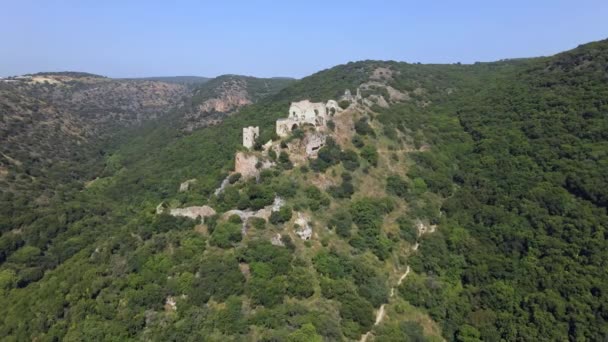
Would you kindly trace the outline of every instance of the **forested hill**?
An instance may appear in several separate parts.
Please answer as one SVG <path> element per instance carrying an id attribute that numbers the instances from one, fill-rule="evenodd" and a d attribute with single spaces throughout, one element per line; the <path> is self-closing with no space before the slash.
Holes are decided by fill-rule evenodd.
<path id="1" fill-rule="evenodd" d="M 161 120 L 116 139 L 103 157 L 104 171 L 84 189 L 58 188 L 61 197 L 42 207 L 32 207 L 27 216 L 14 221 L 4 208 L 0 244 L 0 335 L 9 341 L 33 340 L 284 341 L 325 341 L 348 340 L 387 341 L 556 341 L 608 340 L 608 213 L 608 41 L 599 41 L 549 57 L 460 65 L 424 65 L 393 62 L 365 61 L 341 65 L 276 88 L 262 82 L 253 84 L 258 91 L 279 91 L 253 101 L 201 130 L 193 114 L 191 132 Z M 306 99 L 317 101 L 337 100 L 341 108 L 327 124 L 327 140 L 315 159 L 298 152 L 316 133 L 313 127 L 302 126 L 283 139 L 274 134 L 275 119 L 287 117 L 290 103 Z M 260 159 L 253 179 L 233 172 L 235 152 Z M 207 205 L 217 212 L 201 221 L 169 215 L 171 210 Z M 202 99 L 185 105 L 183 113 L 213 113 L 221 101 L 238 103 L 230 95 L 219 102 Z M 252 152 L 241 147 L 242 127 L 259 125 L 261 136 Z M 232 95 L 247 86 L 227 76 L 223 83 Z M 268 217 L 253 219 L 232 214 L 268 210 Z M 261 146 L 271 139 L 276 151 Z M 198 88 L 202 97 L 214 93 L 203 88 Z M 7 204 L 15 195 L 2 191 Z M 300 236 L 310 228 L 308 241 Z M 354 96 L 342 97 L 347 88 Z"/>
<path id="2" fill-rule="evenodd" d="M 178 136 L 183 132 L 219 122 L 226 116 L 245 106 L 277 92 L 289 83 L 289 79 L 264 79 L 233 75 L 229 77 L 221 76 L 202 85 L 189 85 L 191 78 L 183 77 L 169 78 L 117 79 L 81 72 L 42 72 L 36 74 L 12 77 L 0 80 L 0 192 L 0 231 L 5 231 L 31 224 L 36 216 L 34 212 L 54 201 L 61 201 L 62 196 L 83 187 L 86 182 L 104 175 L 105 151 L 139 134 L 134 132 L 144 127 L 159 125 L 174 128 L 170 136 Z"/>

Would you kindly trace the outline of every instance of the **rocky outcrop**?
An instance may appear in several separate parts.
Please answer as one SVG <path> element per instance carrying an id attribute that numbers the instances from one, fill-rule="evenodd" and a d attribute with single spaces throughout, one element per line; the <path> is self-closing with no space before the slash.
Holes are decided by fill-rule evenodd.
<path id="1" fill-rule="evenodd" d="M 281 235 L 282 234 L 278 233 L 272 237 L 270 241 L 272 245 L 284 247 L 285 246 L 283 241 L 282 240 Z"/>
<path id="2" fill-rule="evenodd" d="M 227 219 L 231 216 L 235 215 L 239 216 L 243 222 L 244 226 L 249 218 L 254 217 L 262 218 L 268 220 L 272 212 L 280 210 L 284 204 L 284 200 L 276 195 L 273 204 L 256 211 L 250 210 L 240 210 L 236 209 L 230 210 L 224 213 L 222 218 Z"/>
<path id="3" fill-rule="evenodd" d="M 415 224 L 416 228 L 418 231 L 418 236 L 421 236 L 427 233 L 433 233 L 436 229 L 436 227 L 438 226 L 429 224 L 419 219 L 416 219 Z"/>
<path id="4" fill-rule="evenodd" d="M 156 208 L 156 214 L 161 214 L 165 212 L 165 211 L 168 207 L 165 202 L 161 202 Z"/>
<path id="5" fill-rule="evenodd" d="M 230 175 L 229 175 L 221 182 L 220 187 L 219 187 L 214 191 L 214 195 L 218 196 L 218 195 L 222 193 L 228 184 L 230 184 Z"/>
<path id="6" fill-rule="evenodd" d="M 171 312 L 176 311 L 177 307 L 177 305 L 175 297 L 171 296 L 168 296 L 166 299 L 164 308 L 165 308 L 166 311 Z"/>
<path id="7" fill-rule="evenodd" d="M 409 94 L 405 93 L 402 92 L 390 86 L 386 86 L 386 89 L 389 95 L 390 100 L 394 102 L 397 102 L 410 100 L 410 98 Z"/>
<path id="8" fill-rule="evenodd" d="M 312 237 L 312 232 L 313 234 L 312 228 L 309 223 L 308 221 L 308 217 L 301 213 L 298 213 L 298 216 L 296 220 L 295 219 L 295 224 L 298 225 L 295 232 L 302 240 L 310 240 Z"/>
<path id="9" fill-rule="evenodd" d="M 185 192 L 189 190 L 191 185 L 195 183 L 196 183 L 196 179 L 190 179 L 180 184 L 179 191 L 180 192 Z"/>
<path id="10" fill-rule="evenodd" d="M 304 141 L 306 152 L 307 157 L 317 157 L 318 151 L 321 147 L 325 146 L 327 136 L 325 134 L 317 132 L 312 133 L 305 136 Z"/>
<path id="11" fill-rule="evenodd" d="M 223 94 L 220 98 L 215 98 L 207 100 L 200 104 L 198 108 L 200 112 L 228 112 L 242 106 L 247 105 L 252 103 L 247 97 L 247 92 L 244 90 L 240 90 L 232 93 Z"/>
<path id="12" fill-rule="evenodd" d="M 363 102 L 366 106 L 371 107 L 374 105 L 377 105 L 383 108 L 388 108 L 389 106 L 388 102 L 385 100 L 383 96 L 379 95 L 372 94 L 367 98 L 364 99 Z"/>
<path id="13" fill-rule="evenodd" d="M 261 160 L 255 155 L 242 152 L 237 152 L 235 156 L 235 172 L 240 173 L 243 178 L 247 178 L 258 177 L 260 170 L 264 169 L 269 168 L 275 164 L 270 161 L 266 160 Z"/>
<path id="14" fill-rule="evenodd" d="M 256 155 L 248 154 L 241 152 L 237 152 L 235 156 L 235 172 L 240 173 L 243 178 L 250 178 L 256 176 L 259 172 L 255 165 L 258 163 L 258 158 Z"/>
<path id="15" fill-rule="evenodd" d="M 203 206 L 195 206 L 184 208 L 180 208 L 170 209 L 169 214 L 173 216 L 177 216 L 188 217 L 192 219 L 196 219 L 200 216 L 203 220 L 206 217 L 212 216 L 216 214 L 216 211 L 209 206 L 205 205 Z"/>

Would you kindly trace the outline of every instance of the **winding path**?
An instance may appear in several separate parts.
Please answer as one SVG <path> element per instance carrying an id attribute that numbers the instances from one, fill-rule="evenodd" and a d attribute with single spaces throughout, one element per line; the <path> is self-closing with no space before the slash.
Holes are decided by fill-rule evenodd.
<path id="1" fill-rule="evenodd" d="M 385 307 L 386 303 L 381 305 L 376 315 L 374 326 L 379 325 L 383 320 L 385 316 Z M 390 297 L 393 297 L 395 293 L 395 287 L 397 287 L 401 285 L 403 281 L 407 276 L 410 272 L 410 266 L 407 266 L 406 270 L 405 271 L 401 276 L 398 281 L 396 286 L 392 287 L 390 293 Z M 360 342 L 366 342 L 367 339 L 371 333 L 371 330 L 361 336 Z"/>

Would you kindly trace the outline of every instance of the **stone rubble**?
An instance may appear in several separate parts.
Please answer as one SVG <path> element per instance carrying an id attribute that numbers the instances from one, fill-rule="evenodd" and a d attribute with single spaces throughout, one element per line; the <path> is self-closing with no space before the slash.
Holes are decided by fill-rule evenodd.
<path id="1" fill-rule="evenodd" d="M 210 206 L 205 205 L 203 206 L 195 206 L 184 208 L 180 208 L 170 209 L 169 215 L 175 216 L 188 217 L 192 219 L 196 219 L 200 216 L 204 221 L 204 218 L 215 215 L 216 211 Z"/>

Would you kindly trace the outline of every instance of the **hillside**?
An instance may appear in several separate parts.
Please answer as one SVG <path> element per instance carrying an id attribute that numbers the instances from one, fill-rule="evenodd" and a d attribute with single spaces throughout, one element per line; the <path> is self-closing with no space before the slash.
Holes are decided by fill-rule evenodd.
<path id="1" fill-rule="evenodd" d="M 78 187 L 85 180 L 91 179 L 103 169 L 103 142 L 125 128 L 134 127 L 166 115 L 181 104 L 182 98 L 188 95 L 188 90 L 183 86 L 151 81 L 120 81 L 81 72 L 60 72 L 56 73 L 42 73 L 0 80 L 0 134 L 2 142 L 0 149 L 0 188 L 3 192 L 1 230 L 12 229 L 12 225 L 20 225 L 22 215 L 31 216 L 30 208 L 46 205 L 66 188 Z"/>
<path id="2" fill-rule="evenodd" d="M 600 340 L 608 338 L 607 238 L 608 152 L 606 129 L 608 125 L 608 41 L 600 41 L 550 57 L 461 65 L 426 65 L 376 61 L 350 63 L 319 72 L 303 79 L 276 84 L 226 76 L 202 84 L 182 106 L 165 117 L 117 136 L 103 154 L 103 172 L 84 189 L 58 189 L 59 198 L 29 212 L 27 217 L 4 225 L 0 243 L 0 334 L 9 340 L 308 341 L 361 340 L 365 341 Z M 243 127 L 258 126 L 260 131 L 251 150 L 243 147 Z M 3 190 L 6 203 L 17 203 Z M 277 118 L 286 130 L 277 131 Z"/>
<path id="3" fill-rule="evenodd" d="M 259 78 L 235 75 L 224 75 L 213 79 L 197 87 L 182 109 L 179 114 L 179 122 L 183 130 L 191 132 L 196 129 L 221 122 L 225 116 L 233 113 L 241 107 L 255 103 L 265 97 L 275 94 L 295 80 L 288 78 Z"/>
<path id="4" fill-rule="evenodd" d="M 237 76 L 230 78 L 247 80 L 248 86 L 240 90 L 241 100 L 222 108 L 214 108 L 210 113 L 189 107 L 186 115 L 185 105 L 210 101 L 221 102 L 228 95 L 224 76 L 201 88 L 186 84 L 191 78 L 114 79 L 82 72 L 47 72 L 0 79 L 0 134 L 2 141 L 0 148 L 0 188 L 3 192 L 0 231 L 4 231 L 31 220 L 31 209 L 46 205 L 67 188 L 73 189 L 82 188 L 85 182 L 104 174 L 104 152 L 121 142 L 123 137 L 129 139 L 134 129 L 157 123 L 180 130 L 207 125 L 211 121 L 217 123 L 226 115 L 245 105 L 252 103 L 279 90 L 288 81 Z M 206 118 L 207 113 L 212 119 Z"/>
<path id="5" fill-rule="evenodd" d="M 157 77 L 152 77 L 132 78 L 129 80 L 159 81 L 157 82 L 172 83 L 186 85 L 190 86 L 194 86 L 205 83 L 212 79 L 212 78 L 197 76 L 161 76 Z"/>

